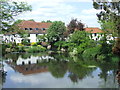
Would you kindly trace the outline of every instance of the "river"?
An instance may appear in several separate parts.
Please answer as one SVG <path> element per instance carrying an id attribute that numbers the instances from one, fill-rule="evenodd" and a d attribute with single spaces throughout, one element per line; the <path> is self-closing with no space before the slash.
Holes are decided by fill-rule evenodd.
<path id="1" fill-rule="evenodd" d="M 66 54 L 58 54 L 38 53 L 17 53 L 13 53 L 11 54 L 7 54 L 3 56 L 4 71 L 8 72 L 4 75 L 3 79 L 3 83 L 0 83 L 1 84 L 3 88 L 117 88 L 119 87 L 118 83 L 116 79 L 116 71 L 118 68 L 118 64 L 116 63 L 104 61 L 89 60 L 85 60 L 80 57 L 73 56 L 73 57 Z"/>

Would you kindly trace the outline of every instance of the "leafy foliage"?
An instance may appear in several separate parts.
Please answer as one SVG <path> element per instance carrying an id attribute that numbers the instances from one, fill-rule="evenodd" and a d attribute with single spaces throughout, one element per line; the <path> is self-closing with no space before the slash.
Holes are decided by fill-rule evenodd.
<path id="1" fill-rule="evenodd" d="M 82 21 L 77 21 L 77 19 L 72 19 L 68 25 L 68 31 L 69 33 L 73 33 L 75 30 L 76 29 L 82 31 L 84 30 L 84 24 L 80 22 Z"/>
<path id="2" fill-rule="evenodd" d="M 47 33 L 48 41 L 54 43 L 55 42 L 63 39 L 62 36 L 63 38 L 63 34 L 66 30 L 65 24 L 63 22 L 59 21 L 57 21 L 53 22 L 53 23 L 49 28 Z"/>
<path id="3" fill-rule="evenodd" d="M 28 4 L 24 2 L 18 2 L 7 0 L 1 0 L 0 2 L 1 4 L 0 5 L 2 17 L 0 17 L 0 21 L 2 22 L 0 26 L 1 29 L 2 27 L 2 32 L 9 32 L 8 29 L 10 26 L 11 28 L 11 23 L 13 23 L 14 19 L 14 17 L 22 13 L 23 12 L 27 11 L 31 11 L 31 6 L 30 5 L 26 5 Z"/>
<path id="4" fill-rule="evenodd" d="M 38 35 L 37 38 L 39 42 L 45 42 L 47 39 L 47 35 Z"/>
<path id="5" fill-rule="evenodd" d="M 80 43 L 85 43 L 89 41 L 90 41 L 90 39 L 87 32 L 83 31 L 75 31 L 70 37 L 69 42 L 76 43 L 78 45 L 82 44 Z"/>
<path id="6" fill-rule="evenodd" d="M 52 23 L 52 21 L 50 20 L 46 20 L 48 21 L 40 21 L 43 23 Z"/>
<path id="7" fill-rule="evenodd" d="M 119 46 L 120 42 L 119 41 L 120 37 L 119 39 L 120 35 L 120 1 L 116 2 L 112 1 L 113 2 L 106 2 L 108 1 L 104 2 L 94 2 L 93 0 L 93 5 L 95 9 L 100 9 L 101 11 L 101 12 L 97 14 L 97 16 L 100 22 L 102 27 L 104 30 L 108 30 L 110 34 L 111 33 L 112 33 L 118 37 L 117 41 L 114 47 L 114 51 L 113 52 L 118 55 L 120 56 L 120 44 Z"/>
<path id="8" fill-rule="evenodd" d="M 40 45 L 38 46 L 32 46 L 27 49 L 26 52 L 33 53 L 38 52 L 42 52 L 46 50 L 46 48 Z"/>

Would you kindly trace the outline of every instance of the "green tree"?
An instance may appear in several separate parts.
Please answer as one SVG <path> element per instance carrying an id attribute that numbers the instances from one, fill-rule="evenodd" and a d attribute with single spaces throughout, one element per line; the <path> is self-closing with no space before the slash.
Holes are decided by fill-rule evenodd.
<path id="1" fill-rule="evenodd" d="M 40 21 L 43 23 L 52 23 L 52 21 L 50 20 L 46 20 L 48 21 Z"/>
<path id="2" fill-rule="evenodd" d="M 47 40 L 47 36 L 45 35 L 38 35 L 37 38 L 39 42 L 45 42 Z"/>
<path id="3" fill-rule="evenodd" d="M 81 45 L 79 44 L 84 43 L 90 40 L 89 35 L 88 37 L 89 34 L 84 31 L 75 31 L 70 37 L 69 41 L 73 43 L 76 43 L 76 45 Z"/>
<path id="4" fill-rule="evenodd" d="M 114 2 L 114 0 L 111 1 L 113 2 L 107 2 L 108 1 L 106 0 L 106 2 L 100 2 L 93 1 L 93 5 L 95 9 L 100 9 L 101 11 L 101 12 L 97 14 L 97 16 L 99 20 L 102 24 L 102 28 L 103 27 L 105 26 L 105 28 L 104 29 L 110 30 L 108 29 L 112 30 L 110 29 L 114 30 L 112 32 L 116 33 L 116 34 L 118 38 L 113 50 L 114 53 L 120 55 L 120 1 L 116 2 Z M 106 23 L 107 25 L 109 22 L 110 27 L 107 26 L 106 28 Z M 111 27 L 113 28 L 110 28 Z"/>
<path id="5" fill-rule="evenodd" d="M 18 2 L 7 0 L 0 0 L 0 5 L 1 11 L 0 15 L 1 15 L 0 19 L 1 23 L 0 27 L 2 31 L 2 33 L 7 32 L 11 32 L 7 29 L 10 28 L 11 26 L 11 25 L 14 21 L 14 17 L 22 13 L 22 12 L 31 11 L 31 6 L 24 2 Z"/>
<path id="6" fill-rule="evenodd" d="M 63 39 L 63 34 L 66 30 L 65 24 L 63 22 L 59 21 L 57 21 L 53 22 L 53 23 L 49 28 L 47 32 L 48 41 L 51 43 L 53 43 Z"/>

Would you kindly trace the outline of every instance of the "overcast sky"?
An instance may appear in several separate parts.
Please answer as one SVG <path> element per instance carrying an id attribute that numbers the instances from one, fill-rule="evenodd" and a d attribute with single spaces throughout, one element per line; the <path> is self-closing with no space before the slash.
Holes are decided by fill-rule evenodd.
<path id="1" fill-rule="evenodd" d="M 15 18 L 18 19 L 23 19 L 27 20 L 29 19 L 33 19 L 38 22 L 45 20 L 45 21 L 48 20 L 54 21 L 59 20 L 65 22 L 66 25 L 70 22 L 71 18 L 77 18 L 77 19 L 82 21 L 84 23 L 89 27 L 100 27 L 100 26 L 97 19 L 96 13 L 100 12 L 98 11 L 94 9 L 93 10 L 92 0 L 18 0 L 20 1 L 24 1 L 31 5 L 32 5 L 32 10 L 31 12 L 27 12 L 23 13 Z"/>

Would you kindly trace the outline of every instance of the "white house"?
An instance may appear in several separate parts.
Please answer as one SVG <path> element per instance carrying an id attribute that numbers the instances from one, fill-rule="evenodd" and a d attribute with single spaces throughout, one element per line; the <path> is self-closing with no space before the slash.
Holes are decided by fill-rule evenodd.
<path id="1" fill-rule="evenodd" d="M 94 40 L 98 41 L 102 39 L 104 35 L 104 33 L 101 29 L 93 27 L 91 28 L 85 28 L 85 31 L 91 34 L 90 35 L 89 37 Z M 113 38 L 112 34 L 107 34 L 106 37 L 107 35 L 106 40 L 107 38 L 107 43 L 109 43 L 109 40 L 114 40 L 114 36 Z"/>
<path id="2" fill-rule="evenodd" d="M 37 35 L 42 35 L 46 34 L 46 30 L 49 28 L 52 23 L 44 23 L 32 21 L 23 21 L 19 24 L 18 25 L 19 27 L 22 31 L 22 29 L 27 31 L 29 35 L 28 35 L 27 39 L 31 42 L 29 43 L 36 42 L 37 42 Z M 94 40 L 98 41 L 99 40 L 104 36 L 103 33 L 104 33 L 101 29 L 93 27 L 89 28 L 90 27 L 86 28 L 85 27 L 85 31 L 90 33 L 90 36 L 89 37 Z M 12 42 L 19 43 L 23 42 L 21 41 L 24 40 L 24 38 L 22 38 L 19 34 L 15 33 L 9 34 L 11 33 L 3 35 L 3 41 L 5 41 L 7 43 Z M 109 40 L 114 40 L 114 37 L 113 39 L 112 34 L 108 34 L 107 37 L 108 42 L 109 44 Z"/>
<path id="3" fill-rule="evenodd" d="M 29 35 L 28 35 L 27 39 L 31 40 L 30 41 L 30 43 L 35 42 L 37 42 L 37 35 L 42 35 L 46 34 L 46 30 L 49 28 L 52 23 L 43 23 L 32 21 L 22 21 L 19 25 L 18 23 L 18 27 L 22 30 L 22 29 L 27 31 Z M 5 34 L 3 37 L 3 41 L 7 42 L 5 43 L 13 42 L 17 43 L 21 43 L 24 38 L 22 38 L 19 34 L 15 33 L 7 33 L 9 34 Z"/>

